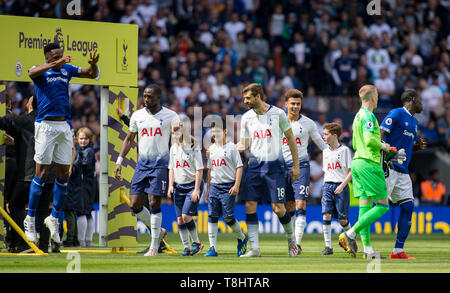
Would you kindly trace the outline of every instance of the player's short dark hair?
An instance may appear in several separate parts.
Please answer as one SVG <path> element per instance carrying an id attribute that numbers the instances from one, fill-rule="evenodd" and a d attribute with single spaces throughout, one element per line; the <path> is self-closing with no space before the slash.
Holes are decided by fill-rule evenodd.
<path id="1" fill-rule="evenodd" d="M 60 45 L 57 43 L 51 43 L 47 44 L 44 48 L 44 54 L 46 54 L 51 51 L 55 49 L 60 49 Z"/>
<path id="2" fill-rule="evenodd" d="M 406 90 L 406 91 L 402 93 L 401 98 L 402 103 L 404 104 L 411 101 L 415 98 L 417 98 L 419 97 L 418 93 L 414 90 Z"/>
<path id="3" fill-rule="evenodd" d="M 260 95 L 260 98 L 263 99 L 264 99 L 264 94 L 263 89 L 261 85 L 261 84 L 256 83 L 252 83 L 243 88 L 242 93 L 243 94 L 249 91 L 250 91 L 252 96 L 255 96 Z"/>
<path id="4" fill-rule="evenodd" d="M 144 89 L 144 91 L 148 89 L 152 91 L 152 93 L 160 98 L 161 98 L 162 94 L 162 90 L 160 86 L 157 84 L 153 84 L 148 86 Z"/>
<path id="5" fill-rule="evenodd" d="M 333 123 L 328 123 L 323 126 L 323 129 L 329 130 L 330 134 L 335 134 L 339 138 L 342 132 L 342 128 L 338 123 L 332 122 Z"/>
<path id="6" fill-rule="evenodd" d="M 303 94 L 300 90 L 296 89 L 289 89 L 285 94 L 285 99 L 286 103 L 290 98 L 301 98 L 299 99 L 303 100 Z"/>

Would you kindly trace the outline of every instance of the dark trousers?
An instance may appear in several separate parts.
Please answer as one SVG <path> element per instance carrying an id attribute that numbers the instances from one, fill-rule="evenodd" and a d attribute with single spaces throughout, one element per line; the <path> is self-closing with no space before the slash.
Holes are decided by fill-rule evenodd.
<path id="1" fill-rule="evenodd" d="M 47 251 L 49 242 L 50 233 L 48 229 L 44 224 L 44 220 L 50 213 L 49 206 L 52 199 L 53 185 L 52 183 L 45 183 L 42 194 L 36 213 L 36 230 L 40 233 L 39 248 L 42 250 Z M 25 208 L 28 203 L 29 198 L 30 182 L 24 181 L 18 181 L 11 195 L 10 202 L 9 201 L 10 216 L 14 221 L 22 230 L 24 229 L 23 222 L 26 216 Z M 23 247 L 27 246 L 26 242 L 22 239 L 12 227 L 9 227 L 8 232 L 10 241 L 10 247 Z"/>
<path id="2" fill-rule="evenodd" d="M 67 224 L 67 228 L 66 241 L 73 244 L 78 241 L 77 221 L 77 219 L 75 211 L 71 210 L 64 210 L 64 214 Z"/>

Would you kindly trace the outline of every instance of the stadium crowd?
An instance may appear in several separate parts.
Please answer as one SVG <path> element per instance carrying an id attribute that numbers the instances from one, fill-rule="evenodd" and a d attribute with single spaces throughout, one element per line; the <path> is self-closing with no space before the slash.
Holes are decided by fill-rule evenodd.
<path id="1" fill-rule="evenodd" d="M 303 112 L 315 120 L 320 129 L 329 119 L 344 125 L 343 141 L 351 144 L 351 127 L 348 113 L 354 113 L 359 107 L 357 93 L 362 84 L 372 83 L 378 88 L 380 99 L 378 112 L 383 116 L 392 108 L 401 106 L 400 95 L 405 89 L 414 89 L 420 93 L 424 107 L 423 113 L 418 115 L 420 136 L 426 138 L 429 146 L 450 150 L 450 95 L 448 91 L 450 80 L 450 33 L 449 1 L 430 0 L 422 1 L 381 0 L 381 15 L 369 16 L 366 11 L 367 1 L 324 0 L 320 1 L 296 0 L 271 1 L 259 0 L 100 0 L 82 1 L 81 15 L 67 17 L 64 6 L 70 1 L 0 0 L 0 14 L 78 19 L 94 21 L 138 24 L 139 28 L 138 88 L 141 104 L 143 88 L 157 82 L 163 89 L 163 104 L 193 120 L 193 106 L 201 106 L 204 116 L 209 114 L 232 115 L 243 114 L 247 109 L 240 96 L 242 87 L 251 82 L 261 83 L 264 87 L 267 102 L 284 108 L 284 91 L 295 88 L 304 92 Z M 85 126 L 93 130 L 93 144 L 98 147 L 100 130 L 99 121 L 100 87 L 72 84 L 71 88 L 72 120 L 75 131 Z M 12 100 L 12 111 L 19 115 L 26 112 L 27 99 L 34 94 L 33 84 L 8 82 L 7 91 Z M 312 155 L 319 164 L 319 155 Z M 316 153 L 312 145 L 311 154 Z"/>

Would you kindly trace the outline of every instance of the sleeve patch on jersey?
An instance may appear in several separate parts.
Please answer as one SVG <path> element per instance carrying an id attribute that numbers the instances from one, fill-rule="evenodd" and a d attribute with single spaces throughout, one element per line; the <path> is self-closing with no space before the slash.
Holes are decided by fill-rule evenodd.
<path id="1" fill-rule="evenodd" d="M 392 118 L 388 118 L 388 120 L 387 118 L 385 122 L 386 124 L 387 125 L 391 125 L 392 123 Z"/>
<path id="2" fill-rule="evenodd" d="M 373 122 L 369 121 L 366 123 L 366 127 L 369 129 L 373 129 L 374 125 Z"/>

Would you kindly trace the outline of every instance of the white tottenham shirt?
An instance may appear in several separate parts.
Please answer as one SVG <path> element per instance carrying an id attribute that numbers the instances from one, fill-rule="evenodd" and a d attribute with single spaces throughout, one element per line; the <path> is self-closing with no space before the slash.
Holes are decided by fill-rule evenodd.
<path id="1" fill-rule="evenodd" d="M 170 149 L 169 169 L 174 171 L 174 180 L 176 184 L 186 184 L 194 182 L 195 180 L 196 171 L 203 169 L 203 165 L 202 156 L 200 149 L 195 150 L 188 146 L 183 147 L 179 144 L 173 144 Z"/>
<path id="2" fill-rule="evenodd" d="M 291 126 L 286 116 L 285 112 L 281 109 L 271 105 L 267 111 L 263 114 L 259 115 L 252 109 L 248 111 L 242 116 L 241 125 L 240 137 L 250 139 L 250 154 L 248 172 L 261 172 L 265 173 L 278 172 L 284 172 L 284 161 L 282 151 L 282 138 L 284 132 L 291 128 Z"/>
<path id="3" fill-rule="evenodd" d="M 341 145 L 333 151 L 329 147 L 323 150 L 323 164 L 324 178 L 324 182 L 340 183 L 344 181 L 349 172 L 349 168 L 351 170 L 352 154 L 349 148 L 343 145 Z"/>
<path id="4" fill-rule="evenodd" d="M 314 121 L 304 115 L 300 115 L 299 119 L 296 121 L 291 123 L 293 133 L 296 143 L 298 151 L 299 160 L 302 161 L 309 160 L 308 155 L 307 149 L 310 136 L 312 140 L 322 151 L 327 148 L 327 146 L 320 135 L 318 131 L 317 126 Z M 282 147 L 284 159 L 288 165 L 292 165 L 293 161 L 287 138 L 283 136 L 283 142 Z"/>
<path id="5" fill-rule="evenodd" d="M 149 111 L 147 108 L 143 108 L 134 112 L 130 119 L 129 132 L 137 133 L 138 141 L 138 147 L 139 153 L 138 166 L 145 168 L 167 168 L 169 160 L 169 143 L 171 135 L 171 129 L 173 124 L 179 122 L 180 120 L 177 114 L 173 111 L 164 107 L 161 107 L 160 111 L 153 115 Z"/>
<path id="6" fill-rule="evenodd" d="M 231 142 L 227 142 L 225 145 L 221 146 L 214 144 L 209 147 L 209 156 L 207 166 L 208 169 L 211 169 L 211 183 L 217 184 L 232 183 L 236 180 L 236 169 L 243 166 L 243 164 L 238 150 L 236 146 Z"/>

